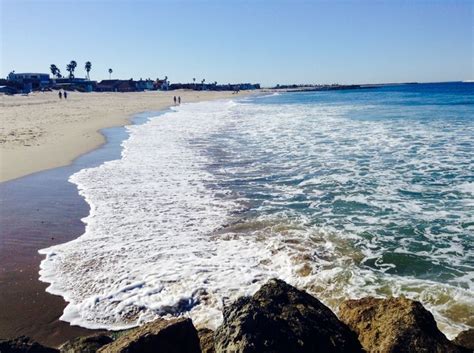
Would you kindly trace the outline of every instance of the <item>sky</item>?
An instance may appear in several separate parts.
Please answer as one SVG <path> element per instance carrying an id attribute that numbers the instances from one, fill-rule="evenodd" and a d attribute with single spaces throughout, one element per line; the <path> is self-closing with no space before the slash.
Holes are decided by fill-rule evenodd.
<path id="1" fill-rule="evenodd" d="M 108 69 L 113 68 L 112 78 L 163 78 L 166 74 L 171 82 L 185 82 L 200 81 L 224 83 L 235 82 L 257 82 L 263 85 L 302 83 L 318 84 L 331 83 L 434 82 L 474 79 L 474 0 L 402 1 L 320 1 L 276 0 L 272 1 L 192 0 L 185 1 L 171 0 L 0 0 L 0 75 L 5 78 L 9 72 L 49 72 L 50 64 L 56 64 L 66 74 L 65 65 L 72 60 L 78 61 L 76 77 L 83 77 L 85 73 L 83 68 L 86 61 L 92 61 L 91 79 L 97 80 L 109 78 Z"/>

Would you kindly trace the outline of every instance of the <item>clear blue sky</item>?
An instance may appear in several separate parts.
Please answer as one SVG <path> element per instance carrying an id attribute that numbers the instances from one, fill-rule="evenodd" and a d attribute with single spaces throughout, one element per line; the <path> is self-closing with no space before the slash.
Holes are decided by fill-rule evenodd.
<path id="1" fill-rule="evenodd" d="M 1 76 L 5 77 L 12 69 L 18 72 L 49 72 L 49 66 L 54 63 L 65 73 L 65 65 L 74 58 L 79 64 L 77 76 L 84 76 L 83 65 L 89 59 L 92 63 L 91 79 L 108 78 L 107 69 L 111 67 L 115 78 L 161 78 L 167 75 L 172 82 L 191 82 L 194 76 L 199 82 L 203 77 L 209 82 L 259 82 L 266 85 L 278 83 L 359 83 L 420 81 L 441 81 L 474 79 L 473 61 L 474 1 L 297 1 L 237 1 L 215 0 L 204 1 L 76 0 L 1 0 Z"/>

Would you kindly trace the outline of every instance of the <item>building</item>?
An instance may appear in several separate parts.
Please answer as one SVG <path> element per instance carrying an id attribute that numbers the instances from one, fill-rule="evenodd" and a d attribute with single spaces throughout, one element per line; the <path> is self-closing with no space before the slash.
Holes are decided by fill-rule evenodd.
<path id="1" fill-rule="evenodd" d="M 49 74 L 45 73 L 17 73 L 13 72 L 8 75 L 8 80 L 22 83 L 30 81 L 31 82 L 36 82 L 42 85 L 43 86 L 45 86 L 49 84 L 50 78 Z"/>
<path id="2" fill-rule="evenodd" d="M 169 90 L 170 88 L 170 83 L 167 79 L 167 77 L 166 76 L 164 80 L 157 79 L 154 84 L 154 88 L 158 90 Z"/>
<path id="3" fill-rule="evenodd" d="M 19 73 L 11 72 L 8 76 L 8 81 L 21 85 L 23 93 L 28 93 L 35 89 L 40 89 L 48 86 L 50 82 L 50 78 L 49 74 L 45 73 Z"/>
<path id="4" fill-rule="evenodd" d="M 96 89 L 96 91 L 103 92 L 132 92 L 137 90 L 136 88 L 135 81 L 131 80 L 120 80 L 117 79 L 113 80 L 103 80 L 97 84 Z"/>
<path id="5" fill-rule="evenodd" d="M 92 92 L 98 82 L 94 81 L 88 80 L 84 78 L 76 78 L 69 79 L 71 78 L 60 78 L 52 79 L 51 82 L 52 88 L 56 89 L 75 90 L 81 92 Z"/>
<path id="6" fill-rule="evenodd" d="M 148 79 L 146 80 L 144 80 L 140 79 L 140 80 L 135 82 L 136 90 L 140 91 L 149 90 L 153 90 L 154 88 L 154 83 L 153 81 Z"/>

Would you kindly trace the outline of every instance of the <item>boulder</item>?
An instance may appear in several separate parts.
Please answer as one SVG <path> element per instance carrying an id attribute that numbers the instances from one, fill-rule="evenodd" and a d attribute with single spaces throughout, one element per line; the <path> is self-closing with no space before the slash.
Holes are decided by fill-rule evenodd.
<path id="1" fill-rule="evenodd" d="M 463 331 L 452 341 L 457 345 L 463 347 L 470 350 L 472 352 L 474 352 L 474 329 L 470 329 L 465 331 Z"/>
<path id="2" fill-rule="evenodd" d="M 251 297 L 243 297 L 224 309 L 223 313 L 224 319 L 223 323 L 215 332 L 215 352 L 254 353 L 303 353 L 307 352 L 318 353 L 346 352 L 355 353 L 362 352 L 362 348 L 355 335 L 345 324 L 338 320 L 335 314 L 318 300 L 307 293 L 297 289 L 280 280 L 272 279 L 264 285 Z"/>
<path id="3" fill-rule="evenodd" d="M 196 353 L 200 353 L 199 339 L 195 328 L 191 320 L 186 318 L 179 318 L 170 320 L 160 319 L 124 333 L 113 342 L 99 349 L 98 352 L 103 353 Z"/>
<path id="4" fill-rule="evenodd" d="M 215 353 L 214 344 L 214 331 L 211 330 L 207 328 L 203 328 L 198 330 L 198 336 L 200 340 L 200 344 L 201 350 L 202 353 Z"/>
<path id="5" fill-rule="evenodd" d="M 423 307 L 421 303 L 402 297 L 397 298 L 381 299 L 369 297 L 358 300 L 347 300 L 340 305 L 339 312 L 340 319 L 348 325 L 352 330 L 358 334 L 359 340 L 364 348 L 369 353 L 409 353 L 413 352 L 426 353 L 460 353 L 465 351 L 451 343 L 438 328 L 432 314 Z"/>
<path id="6" fill-rule="evenodd" d="M 17 338 L 9 340 L 4 339 L 0 339 L 0 352 L 3 353 L 59 353 L 59 350 L 52 348 L 46 347 L 40 344 L 25 336 L 22 336 Z"/>
<path id="7" fill-rule="evenodd" d="M 102 334 L 84 337 L 79 337 L 68 342 L 64 344 L 60 347 L 60 353 L 95 353 L 100 348 L 112 342 L 113 340 L 110 336 Z"/>

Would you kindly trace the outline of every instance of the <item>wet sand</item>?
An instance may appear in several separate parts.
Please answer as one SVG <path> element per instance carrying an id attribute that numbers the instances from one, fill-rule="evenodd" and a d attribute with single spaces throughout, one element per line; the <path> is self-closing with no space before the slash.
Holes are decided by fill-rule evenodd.
<path id="1" fill-rule="evenodd" d="M 84 231 L 84 225 L 80 220 L 89 214 L 89 206 L 78 194 L 75 186 L 67 181 L 71 174 L 85 167 L 90 167 L 111 159 L 120 158 L 120 143 L 127 135 L 124 128 L 116 127 L 105 130 L 108 142 L 100 148 L 75 160 L 72 165 L 41 172 L 0 184 L 0 260 L 0 337 L 9 338 L 26 335 L 46 345 L 57 346 L 71 338 L 92 333 L 93 331 L 74 326 L 59 320 L 66 303 L 62 297 L 52 295 L 46 292 L 47 284 L 38 281 L 39 262 L 43 259 L 38 250 L 52 245 L 69 241 L 81 235 Z"/>
<path id="2" fill-rule="evenodd" d="M 123 125 L 129 124 L 133 115 L 139 122 L 172 105 L 173 95 L 182 96 L 183 103 L 214 99 L 237 98 L 230 92 L 212 92 L 175 91 L 169 92 L 115 93 L 72 93 L 67 101 L 58 101 L 56 93 L 36 93 L 29 96 L 1 96 L 0 127 L 0 309 L 0 338 L 10 338 L 27 335 L 46 345 L 57 346 L 67 340 L 94 331 L 72 326 L 59 320 L 66 303 L 62 297 L 52 295 L 46 292 L 47 284 L 38 281 L 39 264 L 43 257 L 38 254 L 39 249 L 75 239 L 85 231 L 81 219 L 89 214 L 89 206 L 78 194 L 75 186 L 67 181 L 68 177 L 78 170 L 120 157 L 120 143 L 127 135 Z M 239 97 L 256 92 L 242 92 Z M 141 111 L 156 111 L 153 113 L 136 113 Z M 108 127 L 103 134 L 99 130 Z"/>

